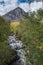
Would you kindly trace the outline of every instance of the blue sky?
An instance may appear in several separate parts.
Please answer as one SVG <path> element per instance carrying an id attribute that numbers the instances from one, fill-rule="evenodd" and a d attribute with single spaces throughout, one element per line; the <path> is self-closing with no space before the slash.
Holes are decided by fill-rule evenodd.
<path id="1" fill-rule="evenodd" d="M 17 0 L 22 3 L 25 2 L 29 2 L 30 0 Z M 34 2 L 36 0 L 32 0 L 30 1 Z"/>
<path id="2" fill-rule="evenodd" d="M 28 0 L 0 0 L 0 15 L 3 15 L 12 10 L 19 6 L 20 7 L 26 12 L 30 11 L 29 10 L 29 5 Z M 39 3 L 33 2 L 30 4 L 31 10 L 32 11 L 34 11 L 42 7 L 42 2 L 37 2 Z M 31 0 L 33 1 L 35 0 Z M 40 4 L 40 5 L 39 6 L 39 4 Z"/>
<path id="3" fill-rule="evenodd" d="M 20 3 L 27 2 L 29 1 L 27 0 L 18 0 Z"/>

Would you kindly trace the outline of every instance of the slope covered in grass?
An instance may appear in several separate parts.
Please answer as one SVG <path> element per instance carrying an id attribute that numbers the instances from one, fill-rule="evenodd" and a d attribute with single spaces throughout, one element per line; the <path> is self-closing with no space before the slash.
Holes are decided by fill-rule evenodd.
<path id="1" fill-rule="evenodd" d="M 30 51 L 27 55 L 26 58 L 27 56 L 27 65 L 29 65 L 29 61 L 31 65 L 43 65 L 43 21 L 42 23 L 43 19 L 43 10 L 39 9 L 41 10 L 37 11 L 37 13 L 34 12 L 29 14 L 30 15 L 26 14 L 24 20 L 21 21 L 19 26 L 17 26 L 15 30 L 15 34 L 18 35 L 19 39 L 23 41 L 23 42 L 26 46 L 25 50 L 26 49 Z"/>
<path id="2" fill-rule="evenodd" d="M 14 51 L 13 51 L 9 48 L 7 40 L 9 35 L 10 35 L 11 31 L 10 27 L 10 23 L 6 22 L 1 16 L 0 19 L 0 65 L 7 65 L 7 63 L 9 63 L 14 57 L 15 59 L 15 55 Z"/>
<path id="3" fill-rule="evenodd" d="M 15 59 L 15 55 L 14 51 L 12 51 L 9 47 L 7 43 L 8 43 L 7 40 L 8 36 L 12 33 L 10 32 L 13 32 L 17 35 L 20 40 L 22 40 L 22 41 L 26 46 L 25 51 L 26 49 L 27 55 L 26 56 L 27 60 L 25 61 L 27 61 L 27 65 L 43 65 L 43 10 L 40 9 L 36 14 L 35 12 L 28 14 L 30 15 L 26 14 L 25 15 L 25 16 L 23 20 L 19 22 L 21 23 L 20 24 L 16 22 L 14 23 L 15 22 L 11 23 L 6 21 L 1 17 L 0 18 L 0 65 L 7 65 L 7 63 L 9 63 L 14 57 Z M 29 50 L 29 54 L 28 52 Z"/>

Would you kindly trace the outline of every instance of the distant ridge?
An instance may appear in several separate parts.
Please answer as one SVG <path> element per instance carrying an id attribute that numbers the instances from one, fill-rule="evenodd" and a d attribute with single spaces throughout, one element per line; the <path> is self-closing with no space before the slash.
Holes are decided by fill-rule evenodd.
<path id="1" fill-rule="evenodd" d="M 25 13 L 25 11 L 19 7 L 17 7 L 17 8 L 9 12 L 3 16 L 4 19 L 12 21 L 13 20 L 18 20 L 22 19 Z"/>

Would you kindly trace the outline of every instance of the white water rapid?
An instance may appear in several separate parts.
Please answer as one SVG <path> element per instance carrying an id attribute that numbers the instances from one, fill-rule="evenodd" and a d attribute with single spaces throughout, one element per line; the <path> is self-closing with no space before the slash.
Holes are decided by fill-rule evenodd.
<path id="1" fill-rule="evenodd" d="M 11 48 L 12 49 L 16 51 L 18 56 L 21 58 L 15 62 L 14 63 L 13 65 L 26 65 L 26 59 L 25 55 L 26 53 L 24 49 L 23 51 L 23 45 L 22 41 L 18 40 L 17 41 L 15 35 L 11 36 L 10 35 L 8 39 L 9 45 Z"/>

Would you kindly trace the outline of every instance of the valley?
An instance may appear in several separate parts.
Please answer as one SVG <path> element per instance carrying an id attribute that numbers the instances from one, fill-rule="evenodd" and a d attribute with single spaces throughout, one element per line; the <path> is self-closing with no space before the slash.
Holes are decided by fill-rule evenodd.
<path id="1" fill-rule="evenodd" d="M 15 8 L 17 9 L 13 10 L 10 12 L 4 15 L 4 18 L 3 16 L 1 17 L 0 15 L 0 65 L 43 65 L 43 9 L 39 9 L 37 12 L 26 13 L 20 8 Z M 10 17 L 9 15 L 10 13 Z M 21 60 L 23 61 L 20 61 Z"/>

